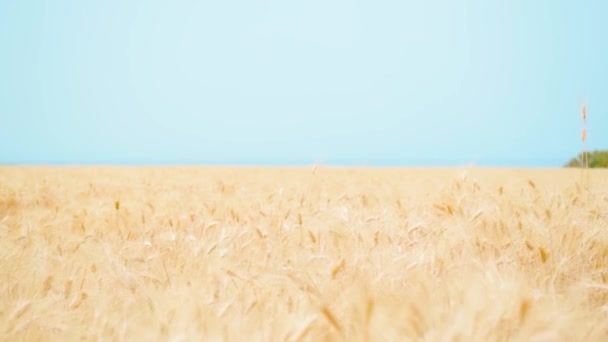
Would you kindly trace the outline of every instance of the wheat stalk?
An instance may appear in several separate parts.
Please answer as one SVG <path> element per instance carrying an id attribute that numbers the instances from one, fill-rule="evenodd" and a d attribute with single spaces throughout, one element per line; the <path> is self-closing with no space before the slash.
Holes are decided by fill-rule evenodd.
<path id="1" fill-rule="evenodd" d="M 589 166 L 587 144 L 587 121 L 586 123 L 587 115 L 587 110 L 586 105 L 584 102 L 581 108 L 582 127 L 581 132 L 582 151 L 581 156 L 581 169 L 582 167 L 581 186 L 584 188 L 588 189 L 588 170 Z"/>
<path id="2" fill-rule="evenodd" d="M 583 168 L 588 168 L 588 159 L 587 148 L 586 144 L 587 138 L 586 119 L 587 117 L 586 104 L 583 103 L 581 110 L 582 126 L 581 136 L 581 140 L 583 145 L 583 149 L 581 157 L 581 163 Z"/>
<path id="3" fill-rule="evenodd" d="M 589 200 L 589 152 L 587 149 L 587 106 L 584 101 L 581 107 L 581 118 L 582 122 L 581 135 L 581 141 L 583 145 L 583 150 L 581 154 L 581 189 L 587 193 L 587 200 Z"/>

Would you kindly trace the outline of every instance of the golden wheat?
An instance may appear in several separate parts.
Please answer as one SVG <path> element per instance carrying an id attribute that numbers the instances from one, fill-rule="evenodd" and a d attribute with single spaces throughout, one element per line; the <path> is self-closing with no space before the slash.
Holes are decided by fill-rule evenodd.
<path id="1" fill-rule="evenodd" d="M 587 191 L 590 185 L 589 181 L 587 169 L 589 168 L 589 153 L 587 149 L 587 108 L 585 103 L 582 104 L 581 111 L 582 126 L 581 133 L 582 150 L 581 153 L 581 179 L 582 187 Z"/>
<path id="2" fill-rule="evenodd" d="M 56 168 L 1 167 L 0 172 L 0 316 L 0 335 L 3 340 L 164 340 L 339 341 L 412 340 L 513 341 L 570 340 L 603 341 L 608 333 L 608 172 L 588 169 L 594 187 L 582 196 L 576 170 L 438 169 L 348 169 L 316 167 L 311 169 L 235 168 Z"/>

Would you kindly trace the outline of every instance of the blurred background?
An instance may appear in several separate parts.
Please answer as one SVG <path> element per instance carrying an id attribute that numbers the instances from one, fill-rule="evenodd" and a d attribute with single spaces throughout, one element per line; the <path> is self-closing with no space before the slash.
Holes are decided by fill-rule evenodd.
<path id="1" fill-rule="evenodd" d="M 588 149 L 608 148 L 608 39 L 608 2 L 590 0 L 575 2 L 535 1 L 373 1 L 319 0 L 297 1 L 259 0 L 235 1 L 114 1 L 92 2 L 59 0 L 55 1 L 0 1 L 0 164 L 158 164 L 299 165 L 454 166 L 458 165 L 560 167 L 582 150 L 580 105 L 587 103 Z"/>

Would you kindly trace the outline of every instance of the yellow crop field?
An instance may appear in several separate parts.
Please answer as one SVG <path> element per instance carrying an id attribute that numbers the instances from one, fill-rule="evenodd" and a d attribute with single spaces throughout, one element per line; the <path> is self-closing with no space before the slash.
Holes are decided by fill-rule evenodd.
<path id="1" fill-rule="evenodd" d="M 420 169 L 376 168 L 67 167 L 1 167 L 0 172 L 0 340 L 207 341 L 605 341 L 608 337 L 608 170 L 590 170 L 583 180 L 580 169 L 493 169 L 471 168 Z"/>

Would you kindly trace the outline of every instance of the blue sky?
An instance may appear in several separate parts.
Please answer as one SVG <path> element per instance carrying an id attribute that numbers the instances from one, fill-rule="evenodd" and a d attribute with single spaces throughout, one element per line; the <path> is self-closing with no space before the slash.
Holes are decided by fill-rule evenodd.
<path id="1" fill-rule="evenodd" d="M 18 1 L 0 0 L 0 164 L 279 164 L 414 165 L 560 166 L 580 151 L 580 105 L 587 101 L 589 148 L 608 148 L 608 2 L 604 1 L 354 1 L 337 0 L 111 1 Z"/>

